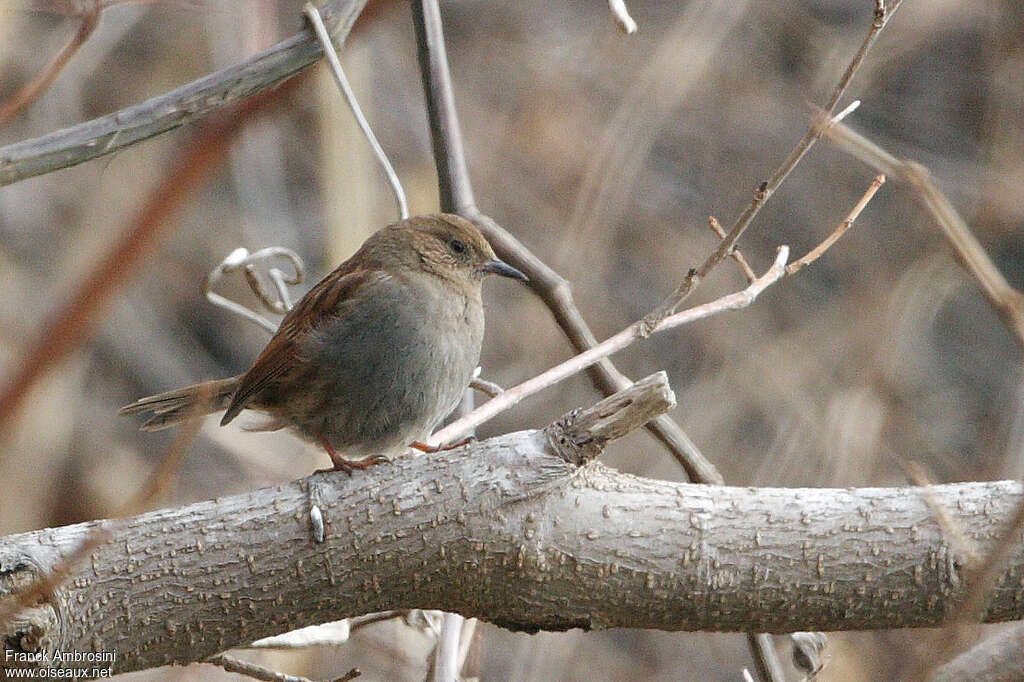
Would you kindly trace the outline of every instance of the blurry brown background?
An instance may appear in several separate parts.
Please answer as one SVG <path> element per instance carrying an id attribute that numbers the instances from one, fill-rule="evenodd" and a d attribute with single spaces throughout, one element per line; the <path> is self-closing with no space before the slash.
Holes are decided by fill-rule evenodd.
<path id="1" fill-rule="evenodd" d="M 868 1 L 776 2 L 631 2 L 640 33 L 622 36 L 601 0 L 470 0 L 442 3 L 455 85 L 478 204 L 572 282 L 578 305 L 601 338 L 651 310 L 717 243 L 705 220 L 712 213 L 728 226 L 808 126 L 811 104 L 823 102 L 867 30 L 874 4 Z M 733 484 L 801 486 L 900 485 L 906 461 L 922 461 L 938 482 L 1021 476 L 1024 416 L 1019 349 L 906 188 L 889 182 L 847 235 L 818 263 L 769 290 L 753 307 L 656 336 L 614 358 L 634 378 L 665 368 L 679 400 L 674 416 Z M 143 434 L 115 408 L 139 396 L 244 370 L 267 338 L 261 330 L 205 303 L 201 278 L 234 248 L 284 245 L 301 252 L 310 272 L 305 288 L 347 256 L 370 232 L 395 218 L 392 197 L 326 71 L 319 67 L 288 102 L 246 128 L 227 158 L 174 217 L 157 250 L 125 280 L 85 344 L 38 385 L 0 438 L 0 533 L 6 534 L 108 515 L 143 483 L 174 433 Z M 850 91 L 865 102 L 848 122 L 893 152 L 927 165 L 1013 285 L 1024 286 L 1024 106 L 1024 11 L 1017 2 L 937 2 L 907 2 L 881 36 Z M 194 135 L 196 127 L 175 131 L 107 158 L 0 189 L 0 364 L 8 378 L 34 344 L 46 316 L 56 310 L 127 224 Z M 112 7 L 79 55 L 30 109 L 0 131 L 0 145 L 32 137 L 131 105 L 227 65 L 300 30 L 300 0 L 172 0 Z M 482 625 L 466 671 L 487 680 L 737 680 L 749 660 L 743 636 L 632 631 L 522 635 Z M 405 183 L 413 213 L 437 210 L 437 196 L 409 9 L 405 2 L 372 2 L 344 49 L 343 62 L 370 120 Z M 822 143 L 805 159 L 740 242 L 754 269 L 762 271 L 782 242 L 800 256 L 833 229 L 868 185 L 874 173 Z M 323 454 L 285 435 L 245 433 L 208 421 L 165 504 L 185 503 L 298 477 L 326 463 Z M 569 347 L 544 307 L 523 288 L 500 280 L 487 285 L 488 327 L 483 363 L 485 377 L 510 386 L 570 355 Z M 366 679 L 422 679 L 427 639 L 393 622 L 365 628 L 344 648 L 254 658 L 287 672 L 329 678 L 359 664 Z M 937 632 L 832 634 L 824 679 L 899 679 L 917 657 L 930 655 Z M 73 30 L 73 22 L 30 10 L 31 3 L 5 2 L 0 9 L 0 99 L 36 72 Z M 481 435 L 540 425 L 597 397 L 586 377 L 576 377 L 487 424 Z M 648 435 L 639 432 L 610 449 L 606 464 L 645 476 L 679 479 L 679 467 Z M 707 300 L 742 286 L 742 276 L 726 261 L 693 299 Z M 229 679 L 209 665 L 134 674 L 138 680 Z"/>

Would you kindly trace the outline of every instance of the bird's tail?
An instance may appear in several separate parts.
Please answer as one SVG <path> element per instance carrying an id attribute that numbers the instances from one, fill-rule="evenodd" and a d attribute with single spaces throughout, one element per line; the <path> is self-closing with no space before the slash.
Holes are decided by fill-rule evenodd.
<path id="1" fill-rule="evenodd" d="M 143 398 L 121 408 L 119 414 L 127 415 L 142 414 L 152 414 L 140 428 L 145 431 L 157 431 L 191 419 L 207 415 L 227 408 L 237 387 L 240 377 L 230 378 L 203 382 L 175 390 Z"/>

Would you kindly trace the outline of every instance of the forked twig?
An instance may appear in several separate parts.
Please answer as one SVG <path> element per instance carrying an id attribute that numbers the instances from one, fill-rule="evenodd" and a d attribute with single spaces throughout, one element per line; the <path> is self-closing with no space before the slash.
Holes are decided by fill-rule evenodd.
<path id="1" fill-rule="evenodd" d="M 747 280 L 748 284 L 754 281 L 757 276 L 739 249 L 735 247 L 730 250 L 729 256 L 737 263 Z M 720 239 L 724 239 L 727 235 L 717 219 L 713 216 L 709 216 L 708 222 L 711 229 Z"/>
<path id="2" fill-rule="evenodd" d="M 797 165 L 827 129 L 832 127 L 856 105 L 851 105 L 833 120 L 829 118 L 848 88 L 854 76 L 882 30 L 902 4 L 902 0 L 895 0 L 887 6 L 884 0 L 876 0 L 873 20 L 866 36 L 832 92 L 823 110 L 823 115 L 815 117 L 807 131 L 785 160 L 768 179 L 759 185 L 749 205 L 734 223 L 716 250 L 697 268 L 692 271 L 692 276 L 685 279 L 661 309 L 652 313 L 649 324 L 655 323 L 658 317 L 670 315 L 693 291 L 712 269 L 720 263 L 735 247 L 739 239 L 763 207 Z"/>

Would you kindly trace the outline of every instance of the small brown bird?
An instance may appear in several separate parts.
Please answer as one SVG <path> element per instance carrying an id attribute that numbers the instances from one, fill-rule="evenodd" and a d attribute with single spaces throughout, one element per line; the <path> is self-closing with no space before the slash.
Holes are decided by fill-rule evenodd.
<path id="1" fill-rule="evenodd" d="M 276 333 L 248 371 L 238 377 L 206 382 L 138 400 L 120 409 L 121 414 L 153 413 L 141 428 L 151 432 L 226 408 L 221 425 L 229 424 L 244 408 L 268 414 L 270 421 L 256 430 L 290 429 L 325 448 L 336 468 L 350 472 L 390 458 L 423 439 L 455 408 L 479 361 L 484 325 L 480 283 L 490 273 L 526 281 L 522 273 L 497 258 L 489 244 L 470 222 L 456 215 L 438 214 L 410 218 L 387 227 L 370 236 L 358 252 L 313 287 L 283 319 Z"/>

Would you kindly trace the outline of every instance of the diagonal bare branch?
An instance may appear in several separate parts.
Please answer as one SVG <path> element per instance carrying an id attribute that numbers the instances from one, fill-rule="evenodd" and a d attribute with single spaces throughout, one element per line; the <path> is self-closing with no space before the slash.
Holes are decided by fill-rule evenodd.
<path id="1" fill-rule="evenodd" d="M 528 275 L 531 288 L 545 303 L 577 352 L 581 353 L 596 345 L 598 341 L 574 303 L 568 282 L 547 265 L 514 236 L 477 209 L 467 168 L 461 130 L 458 122 L 440 15 L 434 2 L 413 3 L 421 70 L 428 106 L 435 160 L 437 165 L 442 209 L 457 212 L 475 222 L 488 239 L 499 256 Z M 646 427 L 670 450 L 692 481 L 720 484 L 724 482 L 720 473 L 670 417 L 662 414 Z M 605 358 L 588 371 L 597 389 L 607 396 L 633 383 Z"/>
<path id="2" fill-rule="evenodd" d="M 323 55 L 319 43 L 310 31 L 304 31 L 251 58 L 169 92 L 111 114 L 36 138 L 19 142 L 0 148 L 0 186 L 74 165 L 112 153 L 205 116 L 247 97 L 277 85 L 317 61 Z M 333 0 L 320 11 L 336 45 L 342 44 L 367 0 Z"/>
<path id="3" fill-rule="evenodd" d="M 726 237 L 701 265 L 694 270 L 694 276 L 686 278 L 662 307 L 651 316 L 652 324 L 660 316 L 670 315 L 696 288 L 709 272 L 731 253 L 742 235 L 763 207 L 797 165 L 832 123 L 830 116 L 847 90 L 854 76 L 881 32 L 901 5 L 903 0 L 894 0 L 887 6 L 885 0 L 876 0 L 874 18 L 865 38 L 834 88 L 821 114 L 816 116 L 805 134 L 792 150 L 787 158 L 774 172 L 771 176 L 758 187 L 749 205 L 733 224 Z"/>
<path id="4" fill-rule="evenodd" d="M 789 251 L 786 246 L 779 248 L 775 261 L 769 270 L 743 290 L 723 297 L 709 303 L 679 312 L 661 320 L 658 327 L 648 331 L 642 318 L 604 341 L 573 357 L 503 392 L 464 417 L 433 434 L 430 439 L 431 444 L 439 444 L 453 441 L 527 397 L 576 374 L 606 357 L 625 348 L 657 331 L 666 330 L 726 311 L 747 307 L 767 288 L 779 280 L 785 273 L 785 266 Z"/>

